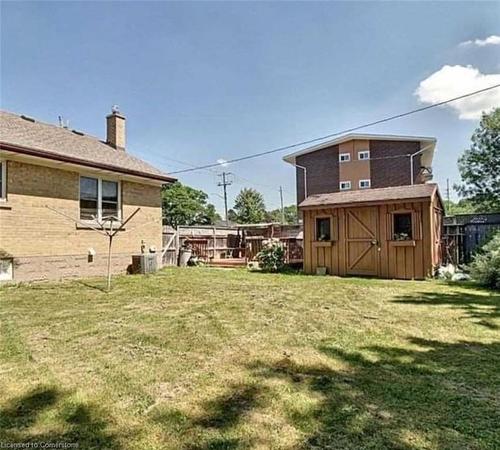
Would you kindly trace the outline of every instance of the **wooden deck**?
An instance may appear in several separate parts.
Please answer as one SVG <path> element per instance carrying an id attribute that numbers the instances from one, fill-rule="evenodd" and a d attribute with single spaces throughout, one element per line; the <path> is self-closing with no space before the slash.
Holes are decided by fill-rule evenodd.
<path id="1" fill-rule="evenodd" d="M 244 258 L 223 258 L 221 259 L 215 259 L 211 260 L 208 264 L 208 266 L 212 267 L 229 268 L 237 268 L 246 267 L 246 259 Z"/>

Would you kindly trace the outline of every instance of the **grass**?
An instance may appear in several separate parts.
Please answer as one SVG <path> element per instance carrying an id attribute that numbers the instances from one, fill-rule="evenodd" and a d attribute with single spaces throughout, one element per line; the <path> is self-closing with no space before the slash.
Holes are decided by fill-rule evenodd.
<path id="1" fill-rule="evenodd" d="M 0 287 L 0 442 L 57 442 L 78 443 L 80 449 L 455 449 L 500 449 L 500 341 L 500 294 L 471 287 L 432 282 L 410 282 L 252 273 L 198 268 L 168 269 L 150 277 L 126 276 L 116 278 L 112 294 L 102 292 L 103 280 Z"/>

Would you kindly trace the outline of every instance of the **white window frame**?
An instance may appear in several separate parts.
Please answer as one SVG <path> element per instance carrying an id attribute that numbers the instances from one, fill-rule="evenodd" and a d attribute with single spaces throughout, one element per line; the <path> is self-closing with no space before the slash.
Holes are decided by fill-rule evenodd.
<path id="1" fill-rule="evenodd" d="M 120 180 L 104 177 L 95 176 L 90 174 L 80 174 L 78 182 L 79 197 L 78 198 L 79 211 L 78 216 L 80 218 L 80 195 L 81 177 L 86 178 L 97 179 L 98 183 L 97 184 L 97 221 L 102 221 L 102 182 L 104 181 L 113 182 L 117 183 L 117 207 L 117 216 L 120 222 L 122 219 L 122 212 L 121 189 L 121 182 Z M 96 221 L 86 219 L 78 219 L 85 223 L 93 223 Z"/>
<path id="2" fill-rule="evenodd" d="M 339 162 L 341 163 L 350 162 L 351 158 L 351 157 L 350 153 L 339 153 Z M 341 158 L 346 157 L 348 158 L 344 160 Z"/>
<path id="3" fill-rule="evenodd" d="M 352 186 L 350 179 L 345 181 L 340 181 L 339 185 L 339 189 L 342 191 L 351 190 Z M 346 185 L 344 188 L 343 185 Z"/>
<path id="4" fill-rule="evenodd" d="M 0 159 L 1 169 L 0 167 L 1 173 L 2 184 L 1 188 L 0 197 L 0 202 L 6 202 L 7 200 L 7 161 L 3 159 Z"/>
<path id="5" fill-rule="evenodd" d="M 364 180 L 359 180 L 359 188 L 362 189 L 366 189 L 371 188 L 371 180 L 369 179 L 362 179 Z M 367 183 L 367 186 L 362 186 L 362 183 Z"/>
<path id="6" fill-rule="evenodd" d="M 370 158 L 370 151 L 368 150 L 361 150 L 363 151 L 358 151 L 358 160 L 363 160 L 363 161 L 371 159 Z M 362 155 L 366 155 L 366 157 L 362 157 Z"/>

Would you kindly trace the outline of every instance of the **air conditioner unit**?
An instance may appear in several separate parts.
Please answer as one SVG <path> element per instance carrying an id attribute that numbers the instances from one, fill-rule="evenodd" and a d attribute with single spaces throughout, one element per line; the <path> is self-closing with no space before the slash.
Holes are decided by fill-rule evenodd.
<path id="1" fill-rule="evenodd" d="M 157 271 L 157 253 L 144 253 L 146 254 L 132 255 L 132 273 L 136 274 L 140 274 L 153 273 Z"/>

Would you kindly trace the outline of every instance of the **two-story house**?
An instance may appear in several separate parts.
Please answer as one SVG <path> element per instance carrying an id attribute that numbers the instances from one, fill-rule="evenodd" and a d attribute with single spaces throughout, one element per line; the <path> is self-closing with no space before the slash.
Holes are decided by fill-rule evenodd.
<path id="1" fill-rule="evenodd" d="M 298 204 L 302 214 L 304 230 L 304 270 L 308 273 L 327 273 L 339 275 L 363 275 L 387 278 L 420 279 L 431 276 L 441 260 L 440 241 L 443 208 L 437 185 L 427 183 L 432 177 L 432 163 L 436 142 L 435 138 L 423 137 L 363 134 L 348 134 L 324 143 L 287 155 L 283 159 L 295 167 Z"/>
<path id="2" fill-rule="evenodd" d="M 44 123 L 29 117 L 0 111 L 0 280 L 12 279 L 17 281 L 60 278 L 74 276 L 103 275 L 107 260 L 108 239 L 92 229 L 113 217 L 115 227 L 140 207 L 138 212 L 115 237 L 113 247 L 112 272 L 124 272 L 131 263 L 131 255 L 146 251 L 161 250 L 162 241 L 161 186 L 176 180 L 126 151 L 125 117 L 116 110 L 106 117 L 107 139 L 102 140 L 79 131 Z"/>

